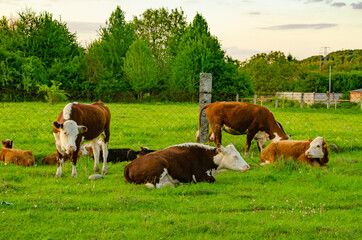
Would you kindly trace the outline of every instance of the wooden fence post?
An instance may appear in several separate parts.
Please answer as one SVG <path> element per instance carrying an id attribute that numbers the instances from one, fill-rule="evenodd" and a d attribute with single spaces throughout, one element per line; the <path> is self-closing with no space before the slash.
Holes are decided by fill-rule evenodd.
<path id="1" fill-rule="evenodd" d="M 303 108 L 304 102 L 304 94 L 302 91 L 301 96 L 301 100 L 300 107 Z"/>
<path id="2" fill-rule="evenodd" d="M 275 108 L 278 108 L 278 97 L 275 101 Z"/>
<path id="3" fill-rule="evenodd" d="M 236 102 L 239 102 L 239 94 L 237 92 L 236 97 Z"/>
<path id="4" fill-rule="evenodd" d="M 254 104 L 257 104 L 257 94 L 255 92 L 254 97 Z"/>
<path id="5" fill-rule="evenodd" d="M 328 91 L 326 92 L 327 100 L 327 109 L 331 108 L 330 107 L 330 92 Z"/>
<path id="6" fill-rule="evenodd" d="M 209 103 L 211 103 L 212 93 L 212 74 L 210 73 L 200 73 L 200 78 L 199 99 L 199 111 L 205 105 Z M 201 116 L 200 137 L 200 142 L 203 143 L 208 141 L 208 134 L 209 126 L 205 111 L 204 110 Z"/>
<path id="7" fill-rule="evenodd" d="M 362 90 L 360 93 L 360 101 L 361 111 L 362 109 Z"/>

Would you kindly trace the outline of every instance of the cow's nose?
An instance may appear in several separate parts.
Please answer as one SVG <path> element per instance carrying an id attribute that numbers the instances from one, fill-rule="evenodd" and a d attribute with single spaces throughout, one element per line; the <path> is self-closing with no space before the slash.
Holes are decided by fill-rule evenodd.
<path id="1" fill-rule="evenodd" d="M 250 169 L 250 165 L 248 163 L 246 166 L 246 170 Z"/>
<path id="2" fill-rule="evenodd" d="M 77 148 L 74 146 L 70 146 L 68 149 L 67 153 L 70 154 L 76 151 Z"/>

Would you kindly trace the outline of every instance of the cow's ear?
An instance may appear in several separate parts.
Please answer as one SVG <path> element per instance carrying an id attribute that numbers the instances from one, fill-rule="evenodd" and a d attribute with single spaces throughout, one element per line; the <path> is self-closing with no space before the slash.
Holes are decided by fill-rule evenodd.
<path id="1" fill-rule="evenodd" d="M 83 133 L 88 131 L 88 128 L 87 127 L 82 125 L 78 125 L 78 131 L 79 133 Z"/>
<path id="2" fill-rule="evenodd" d="M 61 128 L 63 128 L 63 124 L 62 124 L 57 121 L 56 121 L 54 122 L 53 123 L 54 127 L 58 129 Z"/>

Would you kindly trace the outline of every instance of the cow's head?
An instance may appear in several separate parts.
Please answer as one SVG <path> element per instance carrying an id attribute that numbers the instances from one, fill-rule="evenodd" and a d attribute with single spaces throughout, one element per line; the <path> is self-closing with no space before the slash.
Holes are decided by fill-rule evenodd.
<path id="1" fill-rule="evenodd" d="M 218 170 L 226 171 L 229 170 L 241 171 L 244 172 L 251 168 L 241 156 L 239 152 L 236 149 L 233 144 L 231 144 L 226 147 L 221 146 L 220 144 L 217 149 L 219 153 L 216 157 L 218 159 L 217 163 L 215 160 L 215 162 L 218 166 Z"/>
<path id="2" fill-rule="evenodd" d="M 323 150 L 323 149 L 326 144 L 323 140 L 323 137 L 317 137 L 312 141 L 310 142 L 310 146 L 308 150 L 305 153 L 308 158 L 323 158 L 325 154 Z"/>
<path id="3" fill-rule="evenodd" d="M 13 141 L 8 139 L 7 140 L 1 141 L 4 148 L 13 148 Z"/>
<path id="4" fill-rule="evenodd" d="M 59 151 L 63 153 L 71 154 L 77 150 L 76 141 L 78 134 L 84 133 L 88 130 L 86 126 L 78 125 L 77 125 L 75 121 L 71 120 L 68 120 L 63 123 L 62 124 L 57 121 L 53 123 L 54 127 L 58 130 L 58 136 L 55 136 L 57 146 Z"/>

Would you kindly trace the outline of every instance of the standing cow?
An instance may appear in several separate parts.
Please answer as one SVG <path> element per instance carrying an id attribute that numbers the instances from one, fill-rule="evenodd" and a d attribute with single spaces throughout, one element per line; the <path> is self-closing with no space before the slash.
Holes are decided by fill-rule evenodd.
<path id="1" fill-rule="evenodd" d="M 76 165 L 81 142 L 85 140 L 90 141 L 93 151 L 95 163 L 94 164 L 94 171 L 99 171 L 99 154 L 100 150 L 97 142 L 100 136 L 102 140 L 103 157 L 104 161 L 103 163 L 102 174 L 107 174 L 107 167 L 108 145 L 110 134 L 110 121 L 111 117 L 110 110 L 100 101 L 90 104 L 70 103 L 65 106 L 54 123 L 53 132 L 58 155 L 58 168 L 56 173 L 56 177 L 61 177 L 62 171 L 62 165 L 64 161 L 64 154 L 72 155 L 72 176 L 77 178 Z"/>
<path id="2" fill-rule="evenodd" d="M 220 146 L 216 148 L 201 144 L 195 143 L 186 143 L 169 147 L 162 150 L 156 151 L 134 160 L 124 168 L 124 173 L 125 181 L 130 183 L 145 184 L 148 188 L 171 186 L 180 183 L 194 182 L 195 183 L 204 181 L 207 182 L 215 182 L 215 175 L 221 172 L 232 170 L 245 172 L 250 168 L 232 144 L 226 147 Z"/>
<path id="3" fill-rule="evenodd" d="M 215 102 L 204 106 L 201 108 L 199 118 L 199 128 L 196 134 L 196 141 L 199 142 L 199 135 L 201 123 L 201 114 L 204 109 L 210 126 L 209 141 L 215 142 L 218 146 L 222 144 L 222 138 L 221 131 L 223 130 L 228 133 L 234 135 L 239 135 L 246 134 L 247 136 L 245 155 L 249 153 L 252 139 L 257 135 L 258 138 L 263 139 L 262 141 L 269 139 L 275 142 L 282 140 L 288 140 L 289 136 L 285 134 L 284 130 L 279 125 L 276 121 L 271 111 L 266 108 L 261 106 L 243 102 Z"/>

